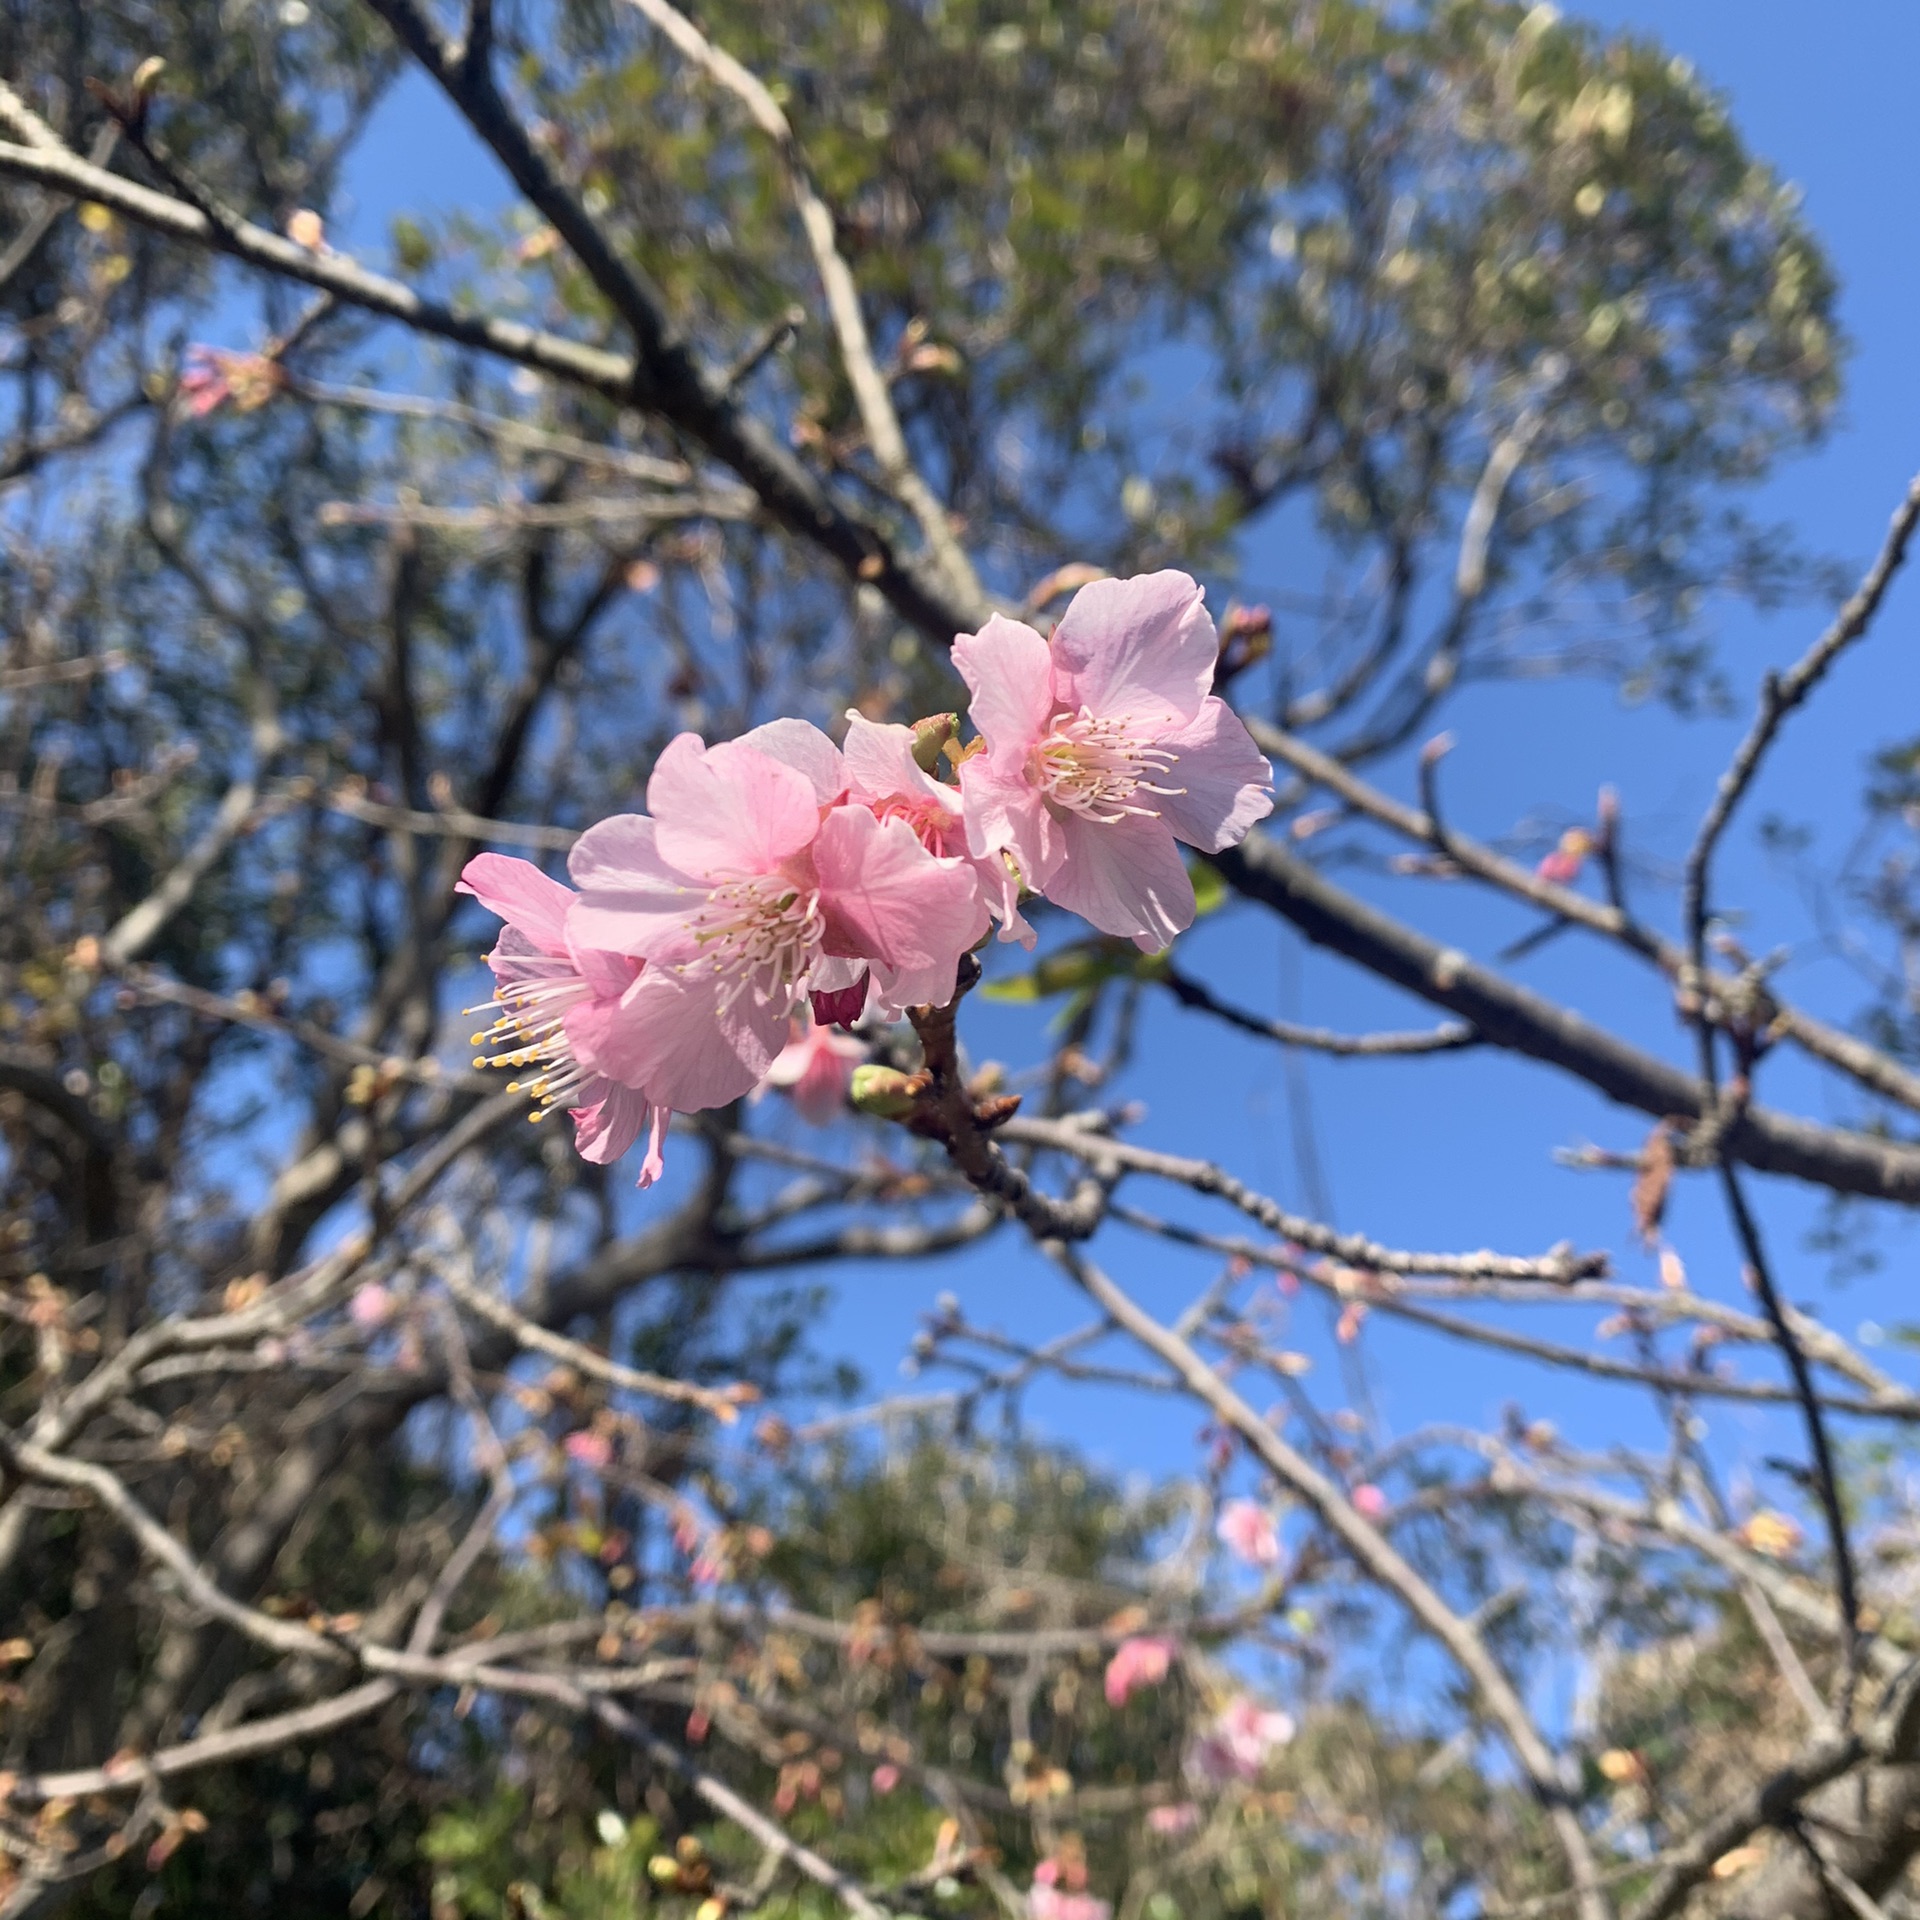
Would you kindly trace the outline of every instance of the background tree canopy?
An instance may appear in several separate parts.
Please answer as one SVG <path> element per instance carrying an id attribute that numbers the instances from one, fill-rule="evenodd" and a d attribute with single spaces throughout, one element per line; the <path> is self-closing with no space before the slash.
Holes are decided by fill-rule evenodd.
<path id="1" fill-rule="evenodd" d="M 1290 1912 L 1619 1916 L 1913 1912 L 1920 1784 L 1911 1385 L 1804 1300 L 1820 1252 L 1768 1229 L 1772 1187 L 1820 1197 L 1826 1250 L 1856 1260 L 1920 1198 L 1916 745 L 1872 738 L 1847 867 L 1813 873 L 1792 949 L 1765 951 L 1720 875 L 1776 738 L 1880 613 L 1920 508 L 1910 491 L 1864 576 L 1757 518 L 1758 485 L 1833 424 L 1844 351 L 1823 247 L 1709 83 L 1658 45 L 1517 4 L 743 0 L 146 0 L 85 9 L 11 0 L 0 24 L 0 1914 L 542 1916 L 900 1913 L 1150 1920 Z M 819 1127 L 780 1094 L 682 1120 L 664 1185 L 584 1163 L 464 1052 L 492 922 L 453 888 L 480 847 L 560 861 L 685 729 L 716 740 L 777 716 L 910 720 L 960 703 L 947 648 L 998 609 L 1046 625 L 1087 580 L 1174 566 L 1207 584 L 1227 691 L 1276 769 L 1274 818 L 1195 872 L 1202 924 L 1154 959 L 1037 910 L 1038 953 L 992 952 L 946 1071 L 960 1108 L 1019 1093 L 1017 1119 L 944 1139 L 841 1107 Z M 1448 1062 L 1514 1058 L 1613 1104 L 1614 1147 L 1584 1149 L 1616 1246 L 1410 1253 L 1176 1125 L 1225 1045 L 1281 1087 L 1306 1053 L 1354 1059 L 1388 1106 L 1466 1128 Z M 1726 709 L 1715 621 L 1741 602 L 1803 617 L 1707 817 L 1630 833 L 1622 807 L 1488 841 L 1443 808 L 1439 729 L 1478 683 L 1583 677 L 1591 699 Z M 1392 1431 L 1368 1345 L 1389 1324 L 1500 1356 L 1520 1393 L 1610 1392 L 1586 1437 L 1464 1389 L 1443 1422 Z M 1333 1032 L 1274 1015 L 1247 952 L 1323 949 L 1379 987 L 1383 1030 Z M 381 178 L 389 233 L 354 226 L 369 126 L 429 113 L 476 145 L 457 194 Z M 924 1313 L 902 1394 L 837 1339 L 863 1289 Z M 1028 1413 L 1061 1386 L 1089 1405 L 1180 1409 L 1181 1459 Z M 1839 923 L 1865 976 L 1809 1004 L 1784 967 Z M 1032 1318 L 974 1318 L 957 1277 L 1017 1271 Z M 1682 1191 L 1728 1222 L 1690 1267 L 1666 1226 Z M 1720 1409 L 1772 1410 L 1746 1458 L 1705 1426 Z M 917 1068 L 905 1026 L 860 1030 L 871 1062 Z"/>

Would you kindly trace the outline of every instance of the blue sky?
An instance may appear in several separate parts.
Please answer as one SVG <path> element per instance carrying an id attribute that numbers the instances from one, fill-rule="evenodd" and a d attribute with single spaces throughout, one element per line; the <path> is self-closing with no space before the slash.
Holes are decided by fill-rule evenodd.
<path id="1" fill-rule="evenodd" d="M 1580 11 L 1605 25 L 1654 33 L 1726 93 L 1748 143 L 1805 190 L 1807 213 L 1839 268 L 1850 353 L 1845 413 L 1826 447 L 1783 470 L 1755 504 L 1816 550 L 1864 562 L 1920 456 L 1920 371 L 1911 338 L 1920 278 L 1907 173 L 1913 72 L 1920 71 L 1920 10 L 1898 0 L 1851 0 L 1818 11 L 1788 0 L 1599 0 Z M 1418 1064 L 1308 1060 L 1303 1074 L 1333 1219 L 1397 1245 L 1537 1251 L 1562 1238 L 1615 1250 L 1622 1277 L 1651 1282 L 1652 1262 L 1630 1243 L 1625 1179 L 1559 1168 L 1552 1149 L 1589 1140 L 1620 1149 L 1638 1145 L 1647 1123 L 1524 1061 L 1467 1055 Z M 1676 864 L 1767 665 L 1791 660 L 1819 627 L 1816 608 L 1764 618 L 1732 611 L 1720 620 L 1723 662 L 1738 693 L 1736 718 L 1680 720 L 1585 681 L 1467 692 L 1451 707 L 1446 789 L 1456 823 L 1486 838 L 1532 817 L 1587 818 L 1603 782 L 1621 790 L 1631 844 L 1652 862 Z M 1855 1011 L 1863 992 L 1841 966 L 1815 952 L 1796 891 L 1756 848 L 1754 825 L 1772 811 L 1815 829 L 1815 860 L 1834 863 L 1845 846 L 1870 749 L 1920 725 L 1920 580 L 1897 592 L 1871 642 L 1845 662 L 1818 703 L 1794 722 L 1723 857 L 1724 896 L 1753 905 L 1752 945 L 1793 944 L 1785 991 L 1837 1019 Z M 1143 1141 L 1215 1157 L 1288 1204 L 1306 1204 L 1281 1055 L 1158 1002 L 1149 1008 L 1131 1090 L 1148 1103 Z M 1645 1397 L 1518 1365 L 1375 1317 L 1363 1342 L 1377 1412 L 1395 1434 L 1436 1418 L 1491 1423 L 1510 1399 L 1594 1442 L 1647 1434 Z M 849 1271 L 816 1338 L 823 1351 L 849 1353 L 884 1387 L 934 1294 L 951 1286 L 974 1317 L 1038 1338 L 1085 1317 L 1038 1256 L 1009 1238 L 941 1265 Z M 1431 1015 L 1253 916 L 1234 913 L 1197 937 L 1194 966 L 1247 1005 L 1345 1028 L 1422 1023 Z M 381 113 L 349 180 L 358 204 L 345 235 L 373 252 L 392 212 L 473 202 L 498 175 L 438 102 L 412 82 Z M 1847 1330 L 1908 1315 L 1914 1237 L 1897 1224 L 1882 1234 L 1884 1273 L 1837 1292 L 1803 1242 L 1817 1210 L 1809 1195 L 1775 1184 L 1761 1200 L 1784 1286 Z M 1657 977 L 1570 938 L 1515 966 L 1516 975 L 1676 1060 L 1689 1058 Z M 1031 1402 L 1038 1421 L 1119 1466 L 1163 1469 L 1195 1461 L 1193 1409 L 1081 1389 L 1041 1389 Z M 1531 924 L 1518 910 L 1416 880 L 1359 882 L 1386 904 L 1485 957 Z M 1703 1185 L 1681 1185 L 1669 1229 L 1697 1287 L 1730 1300 L 1742 1293 L 1716 1203 Z M 1171 1312 L 1213 1271 L 1205 1259 L 1113 1234 L 1099 1252 L 1152 1305 Z M 1708 1407 L 1722 1458 L 1799 1448 L 1790 1428 L 1758 1414 Z M 1846 1101 L 1783 1056 L 1766 1064 L 1760 1094 L 1772 1104 L 1839 1119 Z M 967 1025 L 976 1054 L 1029 1058 L 1033 1031 L 1025 1016 L 974 1006 Z M 1315 1393 L 1337 1405 L 1340 1369 L 1318 1304 L 1302 1305 L 1299 1344 L 1316 1355 Z M 1593 1317 L 1540 1311 L 1522 1323 L 1578 1341 Z M 1642 912 L 1672 925 L 1674 896 L 1642 882 Z M 1290 556 L 1279 550 L 1248 555 L 1258 577 L 1284 580 Z M 1143 1184 L 1133 1197 L 1152 1208 L 1174 1199 Z M 1410 796 L 1405 765 L 1386 778 Z"/>

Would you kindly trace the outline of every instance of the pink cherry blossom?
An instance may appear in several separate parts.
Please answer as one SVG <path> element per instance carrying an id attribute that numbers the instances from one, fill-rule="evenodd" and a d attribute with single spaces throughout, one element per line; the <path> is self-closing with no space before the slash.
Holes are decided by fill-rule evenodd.
<path id="1" fill-rule="evenodd" d="M 1153 1833 L 1163 1836 L 1176 1837 L 1190 1831 L 1200 1823 L 1201 1809 L 1191 1800 L 1153 1807 L 1147 1815 L 1147 1825 Z"/>
<path id="2" fill-rule="evenodd" d="M 1133 1691 L 1140 1688 L 1157 1686 L 1165 1679 L 1177 1650 L 1177 1644 L 1167 1637 L 1136 1636 L 1121 1642 L 1108 1664 L 1104 1679 L 1105 1696 L 1109 1705 L 1117 1709 L 1123 1707 Z"/>
<path id="3" fill-rule="evenodd" d="M 1282 1557 L 1275 1520 L 1266 1509 L 1250 1499 L 1234 1498 L 1224 1504 L 1216 1527 L 1217 1536 L 1228 1549 L 1247 1564 L 1258 1567 L 1274 1567 Z"/>
<path id="4" fill-rule="evenodd" d="M 1595 839 L 1586 829 L 1572 828 L 1564 833 L 1554 849 L 1539 861 L 1535 870 L 1538 876 L 1561 885 L 1570 885 L 1579 877 L 1586 859 L 1595 849 Z"/>
<path id="5" fill-rule="evenodd" d="M 370 1331 L 384 1324 L 393 1311 L 393 1298 L 388 1289 L 379 1282 L 368 1281 L 355 1288 L 349 1304 L 349 1316 L 355 1325 L 364 1331 Z"/>
<path id="6" fill-rule="evenodd" d="M 792 1038 L 771 1065 L 755 1092 L 756 1099 L 769 1088 L 785 1089 L 804 1120 L 815 1126 L 827 1125 L 838 1116 L 844 1106 L 854 1068 L 868 1057 L 866 1045 L 816 1021 L 791 1023 Z"/>
<path id="7" fill-rule="evenodd" d="M 1084 1891 L 1086 1870 L 1076 1862 L 1063 1871 L 1061 1862 L 1048 1857 L 1035 1866 L 1028 1896 L 1029 1920 L 1111 1920 L 1112 1904 Z"/>
<path id="8" fill-rule="evenodd" d="M 990 914 L 1003 922 L 1001 938 L 1033 946 L 1035 933 L 1018 911 L 1019 880 L 998 853 L 976 859 L 970 849 L 961 791 L 926 774 L 914 757 L 915 734 L 907 725 L 875 723 L 851 709 L 842 754 L 848 777 L 848 800 L 868 807 L 880 820 L 903 818 L 932 855 L 965 859 L 975 874 L 979 907 L 972 944 L 987 931 Z"/>
<path id="9" fill-rule="evenodd" d="M 611 1441 L 605 1434 L 591 1430 L 580 1430 L 567 1435 L 564 1444 L 565 1453 L 576 1463 L 593 1470 L 602 1470 L 611 1463 L 613 1452 Z"/>
<path id="10" fill-rule="evenodd" d="M 872 1790 L 879 1795 L 884 1796 L 892 1793 L 899 1784 L 902 1776 L 899 1767 L 889 1762 L 883 1762 L 873 1768 L 871 1775 Z"/>
<path id="11" fill-rule="evenodd" d="M 1272 1753 L 1291 1741 L 1296 1730 L 1292 1718 L 1284 1712 L 1262 1708 L 1246 1696 L 1236 1697 L 1194 1742 L 1186 1758 L 1189 1771 L 1196 1780 L 1213 1787 L 1258 1779 Z"/>
<path id="12" fill-rule="evenodd" d="M 564 1106 L 574 1120 L 576 1149 L 591 1162 L 605 1165 L 621 1157 L 644 1132 L 650 1138 L 638 1183 L 645 1188 L 660 1175 L 668 1107 L 649 1094 L 630 1057 L 617 1066 L 610 1059 L 610 1040 L 626 1019 L 625 1007 L 646 970 L 627 956 L 586 947 L 569 938 L 566 921 L 574 894 L 526 860 L 488 853 L 467 862 L 458 887 L 507 922 L 487 962 L 495 978 L 495 998 L 478 1010 L 495 1015 L 492 1023 L 473 1043 L 499 1049 L 481 1062 L 493 1066 L 537 1066 L 540 1075 L 526 1085 L 536 1102 L 535 1119 Z"/>
<path id="13" fill-rule="evenodd" d="M 1356 1510 L 1369 1520 L 1376 1521 L 1385 1516 L 1389 1510 L 1389 1501 L 1382 1489 L 1371 1483 L 1364 1483 L 1354 1488 L 1351 1495 L 1352 1504 Z"/>
<path id="14" fill-rule="evenodd" d="M 998 615 L 954 644 L 953 662 L 973 693 L 971 716 L 986 746 L 961 764 L 961 782 L 970 847 L 975 856 L 1011 858 L 1024 884 L 1112 935 L 1130 937 L 1146 952 L 1163 948 L 1193 921 L 1194 896 L 1177 840 L 1210 852 L 1235 844 L 1271 809 L 1271 770 L 1239 719 L 1210 690 L 1219 647 L 1198 586 L 1186 573 L 1166 571 L 1133 579 L 1093 581 L 1076 595 L 1049 643 L 1031 628 Z"/>
<path id="15" fill-rule="evenodd" d="M 865 805 L 842 804 L 847 776 L 838 748 L 803 721 L 780 721 L 712 749 L 685 733 L 663 750 L 648 785 L 649 816 L 617 815 L 586 831 L 569 862 L 581 892 L 566 922 L 574 942 L 648 962 L 624 1001 L 605 1056 L 609 1071 L 628 1071 L 675 1110 L 693 1111 L 725 1104 L 752 1089 L 788 1040 L 790 1018 L 814 992 L 849 988 L 863 967 L 871 971 L 875 1001 L 885 1008 L 947 1000 L 979 914 L 974 877 L 963 860 L 936 858 L 903 819 L 881 819 Z"/>

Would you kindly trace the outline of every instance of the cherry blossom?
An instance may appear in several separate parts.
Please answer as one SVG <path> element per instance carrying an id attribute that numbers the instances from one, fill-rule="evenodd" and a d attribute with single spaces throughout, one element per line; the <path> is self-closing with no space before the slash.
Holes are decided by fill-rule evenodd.
<path id="1" fill-rule="evenodd" d="M 1188 1770 L 1197 1781 L 1216 1787 L 1239 1781 L 1257 1780 L 1272 1754 L 1292 1740 L 1296 1729 L 1292 1717 L 1281 1711 L 1261 1708 L 1247 1696 L 1236 1697 L 1194 1741 L 1187 1757 Z"/>
<path id="2" fill-rule="evenodd" d="M 756 1099 L 768 1089 L 785 1089 L 802 1118 L 814 1126 L 825 1126 L 835 1119 L 843 1109 L 855 1067 L 867 1058 L 867 1046 L 816 1020 L 791 1023 L 792 1038 L 773 1062 L 755 1092 Z"/>
<path id="3" fill-rule="evenodd" d="M 1563 885 L 1570 885 L 1579 877 L 1587 857 L 1596 850 L 1594 836 L 1583 828 L 1572 828 L 1563 833 L 1555 847 L 1537 863 L 1535 871 L 1539 877 Z"/>
<path id="4" fill-rule="evenodd" d="M 972 945 L 987 931 L 990 915 L 1003 921 L 1001 938 L 1033 946 L 1035 933 L 1018 911 L 1019 877 L 999 853 L 976 858 L 971 852 L 960 790 L 929 775 L 915 758 L 915 731 L 903 725 L 877 723 L 850 709 L 842 754 L 848 777 L 848 799 L 868 807 L 879 819 L 904 818 L 928 851 L 938 856 L 963 858 L 973 870 L 979 890 L 979 911 Z"/>
<path id="5" fill-rule="evenodd" d="M 678 1111 L 725 1105 L 763 1078 L 789 1037 L 789 1019 L 815 992 L 845 989 L 869 968 L 877 1000 L 887 1007 L 945 1001 L 952 995 L 959 957 L 976 936 L 977 888 L 965 862 L 931 855 L 904 819 L 881 819 L 863 805 L 842 805 L 847 780 L 839 752 L 823 734 L 799 721 L 781 721 L 710 749 L 691 733 L 676 737 L 660 755 L 647 789 L 648 815 L 616 815 L 589 829 L 574 848 L 569 867 L 581 890 L 567 921 L 574 942 L 649 962 L 626 1001 L 608 1056 Z"/>
<path id="6" fill-rule="evenodd" d="M 1266 1509 L 1250 1499 L 1236 1498 L 1224 1503 L 1216 1528 L 1217 1536 L 1228 1549 L 1247 1564 L 1258 1567 L 1273 1567 L 1279 1563 L 1281 1551 L 1275 1520 Z"/>
<path id="7" fill-rule="evenodd" d="M 1035 1866 L 1028 1896 L 1029 1920 L 1111 1920 L 1112 1903 L 1085 1892 L 1085 1866 L 1072 1859 L 1064 1865 L 1059 1861 L 1048 1857 Z"/>
<path id="8" fill-rule="evenodd" d="M 495 998 L 478 1009 L 495 1017 L 472 1044 L 498 1049 L 478 1064 L 538 1068 L 538 1077 L 524 1084 L 536 1103 L 535 1120 L 563 1106 L 575 1121 L 575 1147 L 589 1162 L 608 1164 L 624 1155 L 644 1132 L 650 1138 L 638 1184 L 649 1187 L 661 1172 L 668 1105 L 651 1095 L 631 1063 L 612 1064 L 610 1042 L 626 1018 L 625 1010 L 646 971 L 635 959 L 578 944 L 566 929 L 573 893 L 526 860 L 483 853 L 467 863 L 458 886 L 507 923 L 487 962 L 495 978 Z"/>
<path id="9" fill-rule="evenodd" d="M 390 1292 L 381 1282 L 367 1281 L 356 1288 L 349 1302 L 349 1316 L 355 1326 L 366 1332 L 382 1326 L 393 1313 L 394 1303 Z"/>
<path id="10" fill-rule="evenodd" d="M 1363 1483 L 1354 1488 L 1351 1497 L 1354 1508 L 1369 1520 L 1376 1521 L 1384 1517 L 1389 1510 L 1389 1501 L 1382 1489 L 1371 1483 Z"/>
<path id="11" fill-rule="evenodd" d="M 1195 899 L 1177 841 L 1211 852 L 1234 845 L 1271 809 L 1271 770 L 1237 716 L 1210 690 L 1219 647 L 1198 586 L 1186 573 L 1166 571 L 1127 580 L 1096 580 L 1077 593 L 1049 643 L 1031 628 L 998 615 L 954 644 L 953 662 L 973 693 L 971 715 L 986 748 L 966 758 L 959 769 L 970 847 L 975 856 L 1012 858 L 1026 887 L 1149 952 L 1163 948 L 1194 919 Z"/>
<path id="12" fill-rule="evenodd" d="M 1165 1679 L 1177 1650 L 1177 1644 L 1169 1638 L 1157 1636 L 1136 1636 L 1123 1641 L 1110 1660 L 1104 1676 L 1104 1691 L 1108 1704 L 1117 1709 L 1123 1707 L 1134 1690 L 1158 1685 Z"/>
<path id="13" fill-rule="evenodd" d="M 1161 1836 L 1176 1837 L 1190 1831 L 1200 1823 L 1201 1809 L 1191 1800 L 1153 1807 L 1147 1815 L 1147 1825 L 1152 1832 Z"/>

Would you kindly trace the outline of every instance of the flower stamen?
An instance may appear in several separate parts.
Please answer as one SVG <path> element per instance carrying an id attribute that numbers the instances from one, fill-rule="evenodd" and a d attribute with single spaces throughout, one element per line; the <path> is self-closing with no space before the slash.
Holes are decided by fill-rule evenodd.
<path id="1" fill-rule="evenodd" d="M 1093 822 L 1116 825 L 1127 817 L 1158 817 L 1159 808 L 1140 802 L 1139 795 L 1170 797 L 1186 790 L 1157 783 L 1154 776 L 1165 776 L 1177 763 L 1177 752 L 1138 740 L 1125 720 L 1096 718 L 1084 705 L 1076 715 L 1057 715 L 1050 731 L 1032 748 L 1031 775 L 1048 800 Z"/>
<path id="2" fill-rule="evenodd" d="M 567 1010 L 591 997 L 591 990 L 580 976 L 569 970 L 497 980 L 494 999 L 464 1011 L 495 1016 L 489 1026 L 471 1038 L 472 1046 L 496 1050 L 475 1055 L 475 1068 L 540 1067 L 537 1079 L 509 1082 L 507 1092 L 526 1092 L 535 1102 L 530 1118 L 536 1122 L 559 1108 L 570 1107 L 591 1074 L 574 1056 L 564 1022 Z"/>
<path id="3" fill-rule="evenodd" d="M 820 956 L 826 926 L 815 887 L 797 887 L 786 877 L 769 874 L 716 885 L 705 907 L 691 917 L 691 932 L 701 951 L 699 959 L 682 965 L 683 972 L 698 968 L 717 976 L 722 983 L 719 1007 L 730 1008 L 743 993 L 750 993 L 756 1004 L 789 1009 L 803 996 L 811 967 Z"/>

